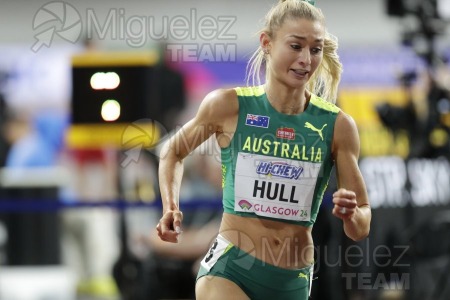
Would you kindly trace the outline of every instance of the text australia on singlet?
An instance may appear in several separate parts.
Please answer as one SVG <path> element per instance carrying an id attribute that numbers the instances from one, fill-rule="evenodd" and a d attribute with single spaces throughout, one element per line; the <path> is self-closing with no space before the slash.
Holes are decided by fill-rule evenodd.
<path id="1" fill-rule="evenodd" d="M 239 152 L 237 157 L 235 177 L 235 212 L 252 212 L 256 215 L 280 219 L 299 221 L 310 221 L 311 209 L 316 182 L 320 171 L 323 153 L 321 147 L 309 147 L 265 139 L 247 137 L 242 147 L 242 151 L 254 153 Z"/>

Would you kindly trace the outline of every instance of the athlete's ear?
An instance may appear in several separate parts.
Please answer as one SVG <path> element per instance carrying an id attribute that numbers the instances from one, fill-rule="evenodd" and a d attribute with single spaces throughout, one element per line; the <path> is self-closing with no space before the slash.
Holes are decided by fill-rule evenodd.
<path id="1" fill-rule="evenodd" d="M 260 45 L 262 49 L 265 53 L 268 53 L 270 51 L 271 43 L 271 39 L 268 33 L 266 32 L 261 32 L 260 37 Z"/>

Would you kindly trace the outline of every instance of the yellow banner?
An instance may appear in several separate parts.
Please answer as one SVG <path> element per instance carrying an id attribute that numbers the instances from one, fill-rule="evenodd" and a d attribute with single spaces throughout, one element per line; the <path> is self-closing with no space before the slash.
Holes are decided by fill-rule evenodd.
<path id="1" fill-rule="evenodd" d="M 394 136 L 391 130 L 390 130 L 383 125 L 376 110 L 376 106 L 385 103 L 397 106 L 406 106 L 408 103 L 408 99 L 404 92 L 401 88 L 365 88 L 357 88 L 353 89 L 342 89 L 339 95 L 338 105 L 346 113 L 353 117 L 358 127 L 361 141 L 361 156 L 383 156 L 396 155 L 404 158 L 408 156 L 410 150 L 409 147 L 410 143 L 406 132 L 399 132 Z"/>
<path id="2" fill-rule="evenodd" d="M 136 123 L 92 124 L 75 124 L 70 127 L 66 135 L 66 143 L 69 148 L 86 149 L 93 149 L 107 147 L 111 147 L 121 149 L 129 149 L 137 147 L 148 148 L 156 145 L 160 138 L 160 129 L 151 122 L 145 123 Z"/>

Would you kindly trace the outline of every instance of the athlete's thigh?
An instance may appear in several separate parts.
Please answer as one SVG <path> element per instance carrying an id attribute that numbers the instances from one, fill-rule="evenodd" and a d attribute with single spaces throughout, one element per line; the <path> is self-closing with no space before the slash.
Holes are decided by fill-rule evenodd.
<path id="1" fill-rule="evenodd" d="M 231 281 L 227 279 L 221 277 L 213 276 L 203 276 L 197 280 L 196 287 L 196 300 L 212 300 L 210 299 L 218 300 L 249 300 L 250 298 L 242 291 L 238 285 Z"/>

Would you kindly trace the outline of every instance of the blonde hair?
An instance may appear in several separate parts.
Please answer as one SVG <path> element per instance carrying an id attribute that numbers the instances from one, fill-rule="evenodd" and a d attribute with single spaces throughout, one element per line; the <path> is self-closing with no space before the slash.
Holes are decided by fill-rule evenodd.
<path id="1" fill-rule="evenodd" d="M 342 66 L 337 53 L 338 44 L 337 39 L 326 31 L 325 35 L 323 51 L 323 60 L 308 82 L 307 89 L 326 100 L 334 103 L 337 97 L 338 87 L 342 71 Z M 321 10 L 310 4 L 305 1 L 299 0 L 282 0 L 270 10 L 266 16 L 264 28 L 259 33 L 265 32 L 270 37 L 274 37 L 275 33 L 283 24 L 286 19 L 291 18 L 301 18 L 313 21 L 318 21 L 325 25 L 325 18 Z M 261 85 L 260 75 L 263 65 L 267 80 L 267 70 L 268 66 L 265 53 L 260 45 L 250 58 L 247 67 L 247 85 L 251 80 L 253 85 Z"/>

